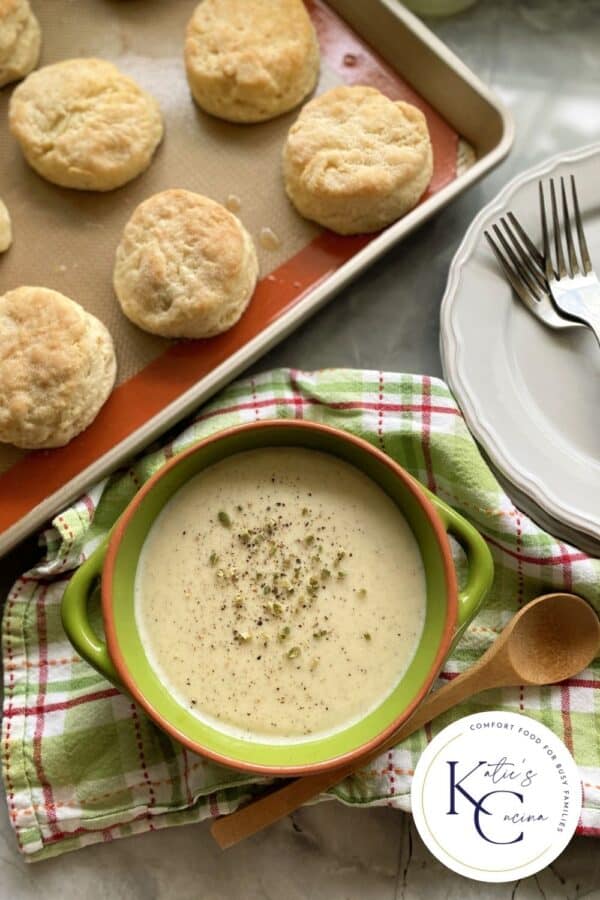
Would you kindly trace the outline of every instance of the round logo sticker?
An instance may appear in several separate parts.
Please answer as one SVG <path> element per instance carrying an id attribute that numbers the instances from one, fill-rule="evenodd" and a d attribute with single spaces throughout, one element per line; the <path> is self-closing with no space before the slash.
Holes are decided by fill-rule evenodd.
<path id="1" fill-rule="evenodd" d="M 575 762 L 564 744 L 548 728 L 525 716 L 503 712 L 483 712 L 458 720 L 438 734 L 422 754 L 414 774 L 411 797 L 415 824 L 426 846 L 447 867 L 466 877 L 486 882 L 505 882 L 523 878 L 536 873 L 554 860 L 568 844 L 576 828 L 581 808 L 581 783 Z"/>

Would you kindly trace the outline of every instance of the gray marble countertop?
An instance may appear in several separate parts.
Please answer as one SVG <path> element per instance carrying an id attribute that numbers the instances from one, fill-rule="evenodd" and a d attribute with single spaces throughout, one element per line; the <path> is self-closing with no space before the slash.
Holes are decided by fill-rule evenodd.
<path id="1" fill-rule="evenodd" d="M 493 173 L 375 265 L 338 298 L 255 366 L 256 371 L 283 364 L 307 369 L 331 366 L 369 367 L 441 375 L 438 341 L 439 306 L 450 261 L 472 217 L 511 177 L 544 157 L 600 139 L 600 0 L 480 0 L 471 10 L 448 19 L 429 22 L 437 34 L 504 100 L 514 114 L 518 132 L 512 155 Z M 212 900 L 268 898 L 279 900 L 365 900 L 426 900 L 470 897 L 562 900 L 600 896 L 600 847 L 590 839 L 576 838 L 554 865 L 535 876 L 513 885 L 480 885 L 448 872 L 424 849 L 408 817 L 391 809 L 354 810 L 332 802 L 305 809 L 271 830 L 222 855 L 204 825 L 178 828 L 97 846 L 33 866 L 24 863 L 17 852 L 2 797 L 0 801 L 0 900 L 71 900 L 143 900 L 175 900 L 200 897 Z M 36 547 L 30 540 L 1 562 L 0 598 L 4 598 L 12 578 L 33 561 Z"/>

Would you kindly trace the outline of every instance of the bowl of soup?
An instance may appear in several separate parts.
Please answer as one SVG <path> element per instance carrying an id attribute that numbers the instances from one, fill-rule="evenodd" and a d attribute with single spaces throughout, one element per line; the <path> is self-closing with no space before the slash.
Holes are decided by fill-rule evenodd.
<path id="1" fill-rule="evenodd" d="M 109 538 L 74 575 L 63 597 L 63 625 L 77 652 L 108 678 L 128 692 L 160 727 L 185 746 L 224 765 L 271 775 L 306 774 L 345 763 L 383 740 L 409 717 L 426 695 L 457 638 L 476 613 L 492 581 L 493 566 L 485 541 L 467 521 L 423 488 L 403 468 L 367 442 L 336 429 L 305 421 L 277 420 L 239 426 L 210 437 L 172 459 L 144 485 L 117 522 Z M 448 534 L 463 546 L 469 567 L 465 583 L 459 590 Z M 104 639 L 92 628 L 89 605 L 100 576 Z"/>

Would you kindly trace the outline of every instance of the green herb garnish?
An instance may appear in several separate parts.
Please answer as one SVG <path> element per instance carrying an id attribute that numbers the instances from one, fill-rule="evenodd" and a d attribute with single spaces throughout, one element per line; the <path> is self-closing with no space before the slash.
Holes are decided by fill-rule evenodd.
<path id="1" fill-rule="evenodd" d="M 280 617 L 283 613 L 283 607 L 280 602 L 274 601 L 269 601 L 263 604 L 263 609 L 267 612 L 275 617 Z"/>
<path id="2" fill-rule="evenodd" d="M 247 643 L 252 639 L 252 635 L 248 632 L 244 631 L 239 631 L 235 630 L 234 633 L 234 639 L 239 643 Z"/>

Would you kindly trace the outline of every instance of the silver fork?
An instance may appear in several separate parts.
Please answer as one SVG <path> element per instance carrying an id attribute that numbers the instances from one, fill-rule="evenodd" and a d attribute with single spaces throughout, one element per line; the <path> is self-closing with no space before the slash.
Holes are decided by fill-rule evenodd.
<path id="1" fill-rule="evenodd" d="M 500 222 L 510 241 L 510 245 L 497 223 L 492 226 L 496 239 L 485 229 L 484 234 L 516 295 L 531 312 L 546 325 L 558 330 L 576 327 L 581 327 L 581 323 L 568 320 L 560 316 L 553 305 L 548 284 L 546 279 L 544 258 L 533 243 L 513 213 L 508 211 L 506 218 L 501 216 Z"/>
<path id="2" fill-rule="evenodd" d="M 565 258 L 554 180 L 550 178 L 550 191 L 556 263 L 555 268 L 552 261 L 543 184 L 539 181 L 539 193 L 546 278 L 555 304 L 559 312 L 587 325 L 592 330 L 600 345 L 600 283 L 592 267 L 582 223 L 574 176 L 570 176 L 574 220 L 581 265 L 576 253 L 570 221 L 571 217 L 565 186 L 564 177 L 560 178 L 562 201 L 563 225 L 566 242 L 566 253 L 568 260 L 568 270 Z"/>

